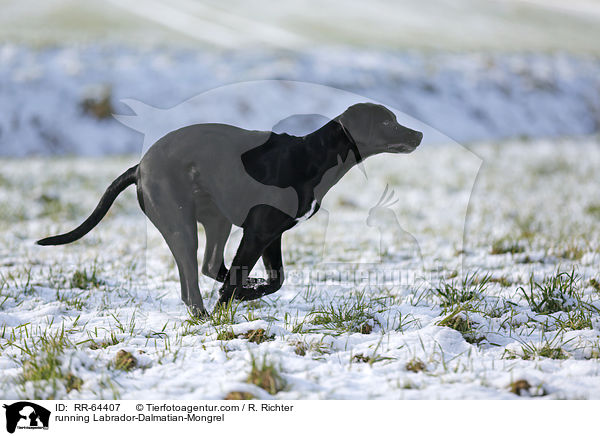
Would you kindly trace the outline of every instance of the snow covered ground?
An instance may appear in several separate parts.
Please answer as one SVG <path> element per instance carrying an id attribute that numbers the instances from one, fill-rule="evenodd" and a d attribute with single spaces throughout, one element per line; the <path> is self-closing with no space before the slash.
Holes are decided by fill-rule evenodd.
<path id="1" fill-rule="evenodd" d="M 120 196 L 107 218 L 82 241 L 65 247 L 39 247 L 32 244 L 37 238 L 74 227 L 91 210 L 109 183 L 139 157 L 4 159 L 0 166 L 0 398 L 223 398 L 244 392 L 259 398 L 429 398 L 562 398 L 600 398 L 600 232 L 600 188 L 596 180 L 600 163 L 600 143 L 597 137 L 563 140 L 516 140 L 478 143 L 469 151 L 461 147 L 423 146 L 410 156 L 388 155 L 369 159 L 366 178 L 354 169 L 328 196 L 325 210 L 284 236 L 284 257 L 289 280 L 279 292 L 260 301 L 241 304 L 206 321 L 191 319 L 179 297 L 179 282 L 172 258 L 162 239 L 141 215 L 132 189 Z M 205 278 L 200 285 L 209 308 L 215 303 L 217 286 Z M 399 203 L 373 209 L 388 184 Z M 229 260 L 239 232 L 228 247 Z"/>

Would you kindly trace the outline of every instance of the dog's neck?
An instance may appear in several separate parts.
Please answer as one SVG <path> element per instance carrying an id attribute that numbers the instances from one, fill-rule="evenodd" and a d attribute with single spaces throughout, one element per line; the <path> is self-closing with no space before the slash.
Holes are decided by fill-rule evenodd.
<path id="1" fill-rule="evenodd" d="M 320 204 L 324 195 L 355 165 L 363 160 L 358 147 L 350 133 L 339 121 L 334 119 L 316 131 L 304 137 L 307 145 L 307 149 L 313 157 L 313 161 L 319 164 L 307 167 L 307 176 L 312 182 L 311 184 L 314 188 L 314 196 Z"/>

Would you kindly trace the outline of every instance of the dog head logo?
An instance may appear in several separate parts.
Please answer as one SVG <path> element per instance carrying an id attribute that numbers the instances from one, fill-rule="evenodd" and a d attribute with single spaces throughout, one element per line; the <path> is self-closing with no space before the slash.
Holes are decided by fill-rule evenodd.
<path id="1" fill-rule="evenodd" d="M 9 433 L 14 433 L 17 428 L 22 429 L 48 429 L 50 416 L 51 412 L 43 407 L 31 402 L 21 401 L 23 402 L 17 402 L 10 405 L 4 405 L 6 417 L 6 428 Z"/>

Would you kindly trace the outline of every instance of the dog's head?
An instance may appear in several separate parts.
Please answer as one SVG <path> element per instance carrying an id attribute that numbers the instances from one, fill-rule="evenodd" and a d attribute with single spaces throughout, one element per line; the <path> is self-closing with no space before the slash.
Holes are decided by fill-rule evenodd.
<path id="1" fill-rule="evenodd" d="M 397 153 L 411 153 L 420 144 L 423 137 L 423 133 L 403 126 L 399 124 L 393 112 L 381 105 L 369 103 L 360 103 L 350 107 L 336 119 L 345 128 L 351 137 L 356 143 L 362 156 L 365 157 L 384 152 Z"/>

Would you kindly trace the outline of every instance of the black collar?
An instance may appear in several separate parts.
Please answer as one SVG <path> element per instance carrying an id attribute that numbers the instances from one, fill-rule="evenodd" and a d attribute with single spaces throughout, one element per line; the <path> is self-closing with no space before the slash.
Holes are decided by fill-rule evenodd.
<path id="1" fill-rule="evenodd" d="M 341 127 L 344 134 L 349 141 L 350 145 L 350 149 L 351 149 L 355 156 L 356 162 L 359 163 L 363 160 L 359 150 L 356 142 L 352 136 L 349 131 L 343 124 L 341 121 L 337 120 L 337 122 Z"/>

